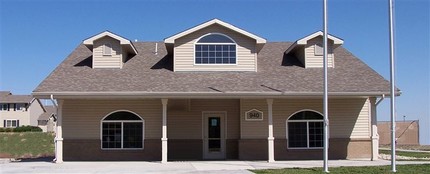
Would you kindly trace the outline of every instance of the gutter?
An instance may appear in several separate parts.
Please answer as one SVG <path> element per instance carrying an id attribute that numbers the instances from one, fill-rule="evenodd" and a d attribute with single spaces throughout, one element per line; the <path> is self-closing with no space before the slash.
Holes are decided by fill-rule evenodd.
<path id="1" fill-rule="evenodd" d="M 98 92 L 79 92 L 67 91 L 65 92 L 34 92 L 33 95 L 38 98 L 50 98 L 53 102 L 53 95 L 58 96 L 55 98 L 75 98 L 79 97 L 88 98 L 103 98 L 107 97 L 112 98 L 124 98 L 122 97 L 131 98 L 185 98 L 183 97 L 190 98 L 239 98 L 237 97 L 246 98 L 265 98 L 269 97 L 273 98 L 304 97 L 320 97 L 324 94 L 321 92 L 285 92 L 279 91 L 273 92 L 242 92 L 238 91 L 210 92 L 165 92 L 127 91 Z M 389 94 L 389 92 L 385 92 L 379 91 L 381 92 L 329 92 L 330 97 L 352 97 L 375 96 L 384 96 Z M 400 91 L 395 94 L 400 96 L 401 92 Z"/>
<path id="2" fill-rule="evenodd" d="M 385 94 L 384 93 L 378 101 L 376 101 L 375 106 L 377 107 L 385 98 Z"/>

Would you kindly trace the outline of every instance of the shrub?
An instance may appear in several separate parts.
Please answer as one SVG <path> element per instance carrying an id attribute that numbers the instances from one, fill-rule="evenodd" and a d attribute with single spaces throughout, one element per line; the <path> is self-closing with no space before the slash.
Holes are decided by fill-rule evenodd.
<path id="1" fill-rule="evenodd" d="M 36 126 L 20 126 L 22 127 L 12 128 L 0 128 L 0 132 L 42 132 L 42 129 Z"/>
<path id="2" fill-rule="evenodd" d="M 36 126 L 23 126 L 15 128 L 14 129 L 13 131 L 16 132 L 42 132 L 42 129 Z"/>

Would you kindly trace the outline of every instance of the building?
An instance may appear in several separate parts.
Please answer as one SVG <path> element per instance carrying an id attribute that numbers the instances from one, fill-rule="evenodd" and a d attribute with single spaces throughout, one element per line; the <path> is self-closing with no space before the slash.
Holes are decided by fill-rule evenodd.
<path id="1" fill-rule="evenodd" d="M 402 121 L 397 121 L 395 122 L 396 126 L 396 130 L 395 132 L 397 145 L 420 145 L 419 140 L 419 120 L 406 120 Z M 379 121 L 378 124 L 379 144 L 383 145 L 387 145 L 391 144 L 391 122 L 387 121 Z"/>
<path id="2" fill-rule="evenodd" d="M 55 132 L 56 116 L 55 117 L 56 109 L 54 106 L 44 106 L 44 108 L 45 112 L 40 115 L 37 120 L 38 122 L 38 127 L 40 127 L 41 128 L 43 132 Z"/>
<path id="3" fill-rule="evenodd" d="M 322 32 L 318 31 L 294 42 L 268 42 L 263 38 L 218 19 L 213 19 L 169 37 L 162 42 L 133 42 L 112 32 L 106 31 L 86 39 L 34 90 L 33 95 L 38 98 L 52 98 L 58 101 L 57 139 L 57 163 L 67 160 L 147 160 L 151 161 L 228 159 L 251 160 L 279 160 L 322 159 L 323 133 L 322 99 L 323 79 Z M 378 140 L 376 126 L 376 101 L 389 93 L 389 82 L 343 47 L 343 39 L 330 35 L 328 39 L 330 144 L 329 159 L 348 159 L 355 158 L 378 159 Z"/>
<path id="4" fill-rule="evenodd" d="M 2 124 L 0 124 L 0 127 L 9 128 L 13 128 L 25 125 L 37 126 L 37 120 L 38 116 L 44 112 L 44 109 L 42 105 L 39 100 L 35 99 L 30 95 L 14 95 L 9 91 L 0 91 L 0 120 L 2 120 Z"/>

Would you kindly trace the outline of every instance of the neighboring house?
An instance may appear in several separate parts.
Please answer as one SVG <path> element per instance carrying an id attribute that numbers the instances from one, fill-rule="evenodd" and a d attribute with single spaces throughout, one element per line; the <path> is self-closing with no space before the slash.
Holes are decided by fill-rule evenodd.
<path id="1" fill-rule="evenodd" d="M 0 91 L 0 119 L 2 122 L 0 125 L 0 127 L 13 128 L 25 125 L 37 126 L 37 120 L 38 116 L 44 112 L 43 107 L 38 99 L 33 99 L 32 95 L 14 95 L 9 91 Z"/>
<path id="2" fill-rule="evenodd" d="M 221 159 L 258 160 L 281 160 L 322 159 L 323 143 L 323 119 L 322 112 L 323 79 L 322 32 L 317 32 L 293 42 L 268 42 L 263 38 L 220 20 L 214 19 L 169 37 L 162 42 L 132 42 L 116 34 L 106 31 L 84 40 L 33 92 L 34 97 L 46 99 L 52 98 L 58 101 L 57 139 L 57 163 L 67 160 L 162 160 L 198 160 Z M 346 159 L 357 158 L 378 159 L 378 140 L 376 126 L 376 100 L 389 93 L 389 82 L 343 47 L 343 39 L 330 35 L 328 39 L 329 77 L 329 159 Z"/>
<path id="3" fill-rule="evenodd" d="M 55 130 L 55 125 L 56 117 L 55 119 L 56 108 L 53 106 L 44 106 L 45 112 L 41 114 L 38 118 L 38 125 L 43 131 L 44 132 L 54 132 Z"/>
<path id="4" fill-rule="evenodd" d="M 407 120 L 403 121 L 395 121 L 396 127 L 395 133 L 396 137 L 396 144 L 399 145 L 419 145 L 419 120 Z M 379 144 L 383 145 L 387 145 L 391 144 L 391 122 L 387 121 L 379 121 L 378 124 Z"/>

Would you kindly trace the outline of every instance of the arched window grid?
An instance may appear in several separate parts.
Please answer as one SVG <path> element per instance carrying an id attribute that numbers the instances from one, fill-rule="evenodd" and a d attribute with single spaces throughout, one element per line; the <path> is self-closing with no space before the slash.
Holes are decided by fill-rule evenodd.
<path id="1" fill-rule="evenodd" d="M 303 109 L 305 110 L 300 110 L 292 114 L 287 118 L 286 123 L 286 139 L 288 140 L 287 147 L 289 149 L 320 149 L 324 148 L 322 146 L 323 142 L 321 142 L 321 146 L 319 146 L 315 147 L 314 145 L 310 144 L 311 142 L 310 135 L 311 137 L 309 130 L 310 132 L 310 124 L 312 124 L 316 123 L 321 124 L 321 128 L 320 131 L 323 132 L 323 116 L 320 112 L 313 110 L 307 109 Z M 299 146 L 301 147 L 293 146 L 291 145 L 292 141 L 290 137 L 289 139 L 289 133 L 291 133 L 289 130 L 289 124 L 287 123 L 305 123 L 306 125 L 306 146 Z M 297 114 L 301 113 L 304 112 L 312 112 L 317 114 L 322 118 L 320 119 L 310 119 L 294 120 L 290 120 L 291 118 Z"/>
<path id="2" fill-rule="evenodd" d="M 237 45 L 235 41 L 230 37 L 224 34 L 220 33 L 208 33 L 198 38 L 194 44 L 194 65 L 237 65 L 238 60 L 237 51 Z M 219 36 L 224 37 L 225 42 L 199 42 L 210 36 Z"/>
<path id="3" fill-rule="evenodd" d="M 101 119 L 100 128 L 101 132 L 100 133 L 101 149 L 106 150 L 137 150 L 144 149 L 144 133 L 145 123 L 143 118 L 134 112 L 127 110 L 118 110 L 110 113 Z M 141 144 L 138 145 L 142 147 L 124 147 L 124 137 L 125 123 L 127 126 L 127 123 L 141 123 Z M 104 147 L 104 141 L 103 136 L 107 136 L 108 135 L 104 135 L 104 123 L 115 123 L 120 124 L 121 132 L 120 137 L 121 135 L 120 142 L 121 142 L 120 147 Z M 108 117 L 120 112 L 126 112 L 135 116 L 139 118 L 139 120 L 106 120 Z M 114 135 L 117 136 L 119 135 Z"/>

